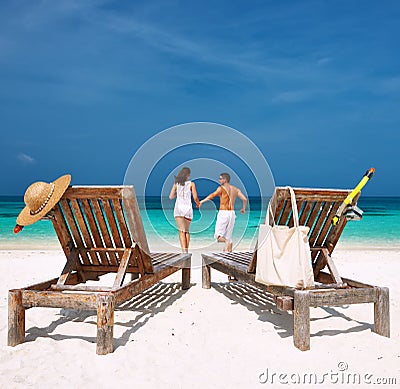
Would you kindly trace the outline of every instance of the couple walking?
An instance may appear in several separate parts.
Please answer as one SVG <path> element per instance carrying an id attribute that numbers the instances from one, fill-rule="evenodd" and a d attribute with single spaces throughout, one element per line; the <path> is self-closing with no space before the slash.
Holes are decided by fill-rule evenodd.
<path id="1" fill-rule="evenodd" d="M 220 173 L 219 180 L 220 185 L 215 192 L 210 194 L 199 202 L 195 184 L 189 180 L 191 171 L 188 167 L 183 167 L 175 178 L 175 182 L 172 187 L 170 194 L 170 199 L 176 198 L 174 211 L 174 215 L 179 232 L 179 238 L 181 247 L 183 252 L 187 252 L 189 247 L 190 239 L 189 227 L 193 217 L 193 212 L 191 199 L 192 195 L 198 209 L 204 203 L 213 199 L 218 196 L 220 199 L 220 206 L 217 218 L 214 235 L 218 242 L 224 242 L 224 251 L 232 251 L 232 234 L 236 216 L 234 210 L 235 199 L 239 197 L 243 203 L 240 213 L 245 213 L 247 203 L 247 199 L 240 190 L 240 189 L 230 184 L 230 175 L 227 173 Z"/>

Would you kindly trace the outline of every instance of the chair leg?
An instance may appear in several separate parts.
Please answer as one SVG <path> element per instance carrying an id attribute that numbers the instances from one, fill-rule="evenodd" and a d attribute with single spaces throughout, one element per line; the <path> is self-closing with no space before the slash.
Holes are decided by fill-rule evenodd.
<path id="1" fill-rule="evenodd" d="M 211 287 L 211 268 L 210 266 L 206 264 L 206 262 L 203 257 L 202 264 L 202 287 L 206 289 L 210 289 Z"/>
<path id="2" fill-rule="evenodd" d="M 8 346 L 15 346 L 25 341 L 25 309 L 22 305 L 22 290 L 10 290 L 8 294 Z"/>
<path id="3" fill-rule="evenodd" d="M 294 295 L 294 309 L 293 313 L 294 317 L 294 345 L 302 351 L 310 350 L 310 299 L 309 292 L 305 291 L 296 291 Z"/>
<path id="4" fill-rule="evenodd" d="M 389 288 L 378 288 L 377 293 L 377 300 L 374 304 L 374 331 L 378 334 L 386 337 L 390 337 L 390 311 Z"/>
<path id="5" fill-rule="evenodd" d="M 114 349 L 113 340 L 114 311 L 114 296 L 110 294 L 99 294 L 97 297 L 97 346 L 96 350 L 97 354 L 102 355 L 112 353 Z"/>
<path id="6" fill-rule="evenodd" d="M 191 259 L 188 259 L 182 269 L 182 289 L 185 290 L 190 288 L 191 267 Z"/>

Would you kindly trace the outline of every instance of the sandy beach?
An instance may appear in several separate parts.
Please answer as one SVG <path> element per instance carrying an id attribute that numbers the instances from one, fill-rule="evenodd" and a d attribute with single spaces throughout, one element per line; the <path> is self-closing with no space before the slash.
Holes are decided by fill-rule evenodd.
<path id="1" fill-rule="evenodd" d="M 327 387 L 345 386 L 350 387 L 372 386 L 364 380 L 372 381 L 395 379 L 400 383 L 400 332 L 397 324 L 400 320 L 400 295 L 395 274 L 400 271 L 400 250 L 379 249 L 371 250 L 355 250 L 339 247 L 334 257 L 341 274 L 346 277 L 390 288 L 391 318 L 391 339 L 385 338 L 372 332 L 373 318 L 373 304 L 366 304 L 311 310 L 311 351 L 301 352 L 293 346 L 293 325 L 291 313 L 281 312 L 264 300 L 263 294 L 252 288 L 239 283 L 228 283 L 225 274 L 212 272 L 212 289 L 206 290 L 201 288 L 200 252 L 193 252 L 192 287 L 186 291 L 180 290 L 180 273 L 176 273 L 132 300 L 116 311 L 114 332 L 115 352 L 105 356 L 97 356 L 95 351 L 96 331 L 96 312 L 39 308 L 28 309 L 26 316 L 26 342 L 13 348 L 7 346 L 7 290 L 22 287 L 58 275 L 64 263 L 63 253 L 57 250 L 47 251 L 9 250 L 0 252 L 0 388 L 39 387 L 43 388 L 68 387 L 106 388 L 120 386 L 177 388 L 234 387 L 285 386 L 303 379 L 304 374 L 315 374 L 319 383 Z M 362 379 L 359 385 L 346 384 L 348 374 L 356 374 Z"/>

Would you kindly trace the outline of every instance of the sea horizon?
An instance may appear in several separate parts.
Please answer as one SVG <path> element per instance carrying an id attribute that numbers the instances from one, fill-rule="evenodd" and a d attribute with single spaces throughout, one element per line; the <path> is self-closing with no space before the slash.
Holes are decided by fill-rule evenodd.
<path id="1" fill-rule="evenodd" d="M 400 196 L 364 196 L 358 201 L 358 205 L 364 212 L 362 221 L 348 221 L 338 245 L 347 248 L 400 248 Z M 16 222 L 16 218 L 24 206 L 23 196 L 0 195 L 0 250 L 31 250 L 61 249 L 50 220 L 42 220 L 31 226 L 27 226 L 17 235 L 12 232 Z M 166 197 L 153 196 L 138 199 L 146 233 L 151 248 L 166 245 L 179 249 L 178 235 L 173 215 L 174 200 L 170 200 Z M 234 245 L 240 249 L 253 249 L 257 237 L 258 225 L 265 219 L 265 212 L 261 208 L 261 199 L 257 196 L 249 196 L 249 210 L 243 215 L 239 213 L 240 201 L 236 205 L 236 211 L 237 215 L 233 237 Z M 194 207 L 194 215 L 191 227 L 192 248 L 210 246 L 214 241 L 213 235 L 218 204 L 210 202 L 205 204 L 200 211 Z"/>

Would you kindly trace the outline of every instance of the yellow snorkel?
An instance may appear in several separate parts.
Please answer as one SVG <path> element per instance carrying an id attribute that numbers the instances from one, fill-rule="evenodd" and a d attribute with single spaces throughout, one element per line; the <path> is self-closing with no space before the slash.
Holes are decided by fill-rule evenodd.
<path id="1" fill-rule="evenodd" d="M 332 220 L 332 225 L 337 225 L 342 215 L 346 208 L 350 206 L 354 198 L 361 190 L 366 184 L 373 175 L 375 171 L 375 168 L 370 168 L 365 174 L 361 180 L 358 184 L 353 190 L 346 198 L 340 206 Z M 363 212 L 355 206 L 350 208 L 348 218 L 351 219 L 356 219 L 357 217 L 361 218 Z"/>

